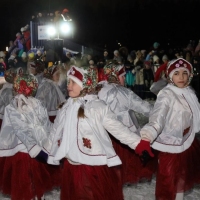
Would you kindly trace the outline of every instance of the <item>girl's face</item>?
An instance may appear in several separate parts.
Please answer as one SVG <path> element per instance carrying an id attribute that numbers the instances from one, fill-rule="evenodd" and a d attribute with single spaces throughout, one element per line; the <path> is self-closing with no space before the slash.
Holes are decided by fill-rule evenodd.
<path id="1" fill-rule="evenodd" d="M 75 98 L 79 96 L 82 89 L 76 82 L 71 79 L 70 80 L 69 78 L 68 83 L 67 89 L 70 97 Z"/>
<path id="2" fill-rule="evenodd" d="M 178 69 L 180 70 L 175 71 L 172 77 L 172 79 L 174 83 L 177 87 L 182 88 L 186 87 L 186 86 L 188 82 L 189 76 L 187 70 L 183 69 Z"/>
<path id="3" fill-rule="evenodd" d="M 52 76 L 53 81 L 57 83 L 58 82 L 60 77 L 60 73 L 59 70 L 57 71 L 53 74 L 53 78 Z"/>

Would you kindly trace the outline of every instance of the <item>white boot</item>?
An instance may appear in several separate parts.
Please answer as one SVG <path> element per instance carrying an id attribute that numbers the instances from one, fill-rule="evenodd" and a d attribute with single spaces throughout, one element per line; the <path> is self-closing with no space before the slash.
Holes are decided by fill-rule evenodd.
<path id="1" fill-rule="evenodd" d="M 184 194 L 185 193 L 176 193 L 176 199 L 174 200 L 183 200 Z"/>

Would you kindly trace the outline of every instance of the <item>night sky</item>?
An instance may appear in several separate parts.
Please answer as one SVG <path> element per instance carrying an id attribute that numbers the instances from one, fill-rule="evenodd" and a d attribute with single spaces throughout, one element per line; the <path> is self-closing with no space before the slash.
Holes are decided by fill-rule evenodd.
<path id="1" fill-rule="evenodd" d="M 15 34 L 21 30 L 19 29 L 29 23 L 32 15 L 39 12 L 61 10 L 65 8 L 68 8 L 75 27 L 74 36 L 74 41 L 90 45 L 94 45 L 102 48 L 106 47 L 111 49 L 118 48 L 117 43 L 119 42 L 130 50 L 136 49 L 146 49 L 151 46 L 154 42 L 158 42 L 164 47 L 169 45 L 176 46 L 186 46 L 191 39 L 196 41 L 196 44 L 200 38 L 200 11 L 200 0 L 36 0 L 30 1 L 26 0 L 1 0 L 0 13 L 1 24 L 0 45 L 0 50 L 4 50 L 5 46 L 8 46 L 8 42 L 15 39 Z"/>

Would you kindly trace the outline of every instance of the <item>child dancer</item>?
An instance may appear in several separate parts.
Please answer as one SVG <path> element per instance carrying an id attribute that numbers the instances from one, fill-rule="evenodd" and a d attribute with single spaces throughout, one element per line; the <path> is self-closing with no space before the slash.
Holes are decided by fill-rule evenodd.
<path id="1" fill-rule="evenodd" d="M 88 70 L 84 70 L 73 65 L 68 72 L 68 91 L 70 97 L 59 112 L 56 117 L 51 135 L 53 139 L 53 144 L 50 155 L 48 159 L 48 163 L 58 165 L 64 158 L 64 167 L 62 173 L 63 179 L 61 185 L 61 200 L 89 199 L 90 200 L 105 200 L 116 199 L 121 200 L 123 199 L 120 172 L 117 166 L 121 164 L 120 160 L 113 149 L 111 141 L 105 129 L 106 129 L 115 137 L 123 143 L 134 149 L 137 148 L 137 152 L 140 156 L 143 150 L 147 150 L 151 156 L 153 156 L 148 141 L 141 140 L 139 136 L 132 132 L 119 121 L 117 119 L 115 115 L 105 103 L 97 98 L 94 94 L 97 83 L 97 75 L 90 67 Z"/>
<path id="2" fill-rule="evenodd" d="M 41 62 L 43 61 L 37 60 L 32 63 L 30 63 L 29 69 L 29 73 L 35 76 L 38 82 L 38 84 L 39 86 L 42 81 L 43 79 L 43 74 L 45 66 L 45 63 Z"/>
<path id="3" fill-rule="evenodd" d="M 137 95 L 129 89 L 124 86 L 125 75 L 125 71 L 124 66 L 120 65 L 113 61 L 109 61 L 107 65 L 104 66 L 104 70 L 107 77 L 107 81 L 101 81 L 99 84 L 103 86 L 98 94 L 99 99 L 103 100 L 106 104 L 110 106 L 111 110 L 116 114 L 118 120 L 122 122 L 126 126 L 128 127 L 130 131 L 135 132 L 139 135 L 140 127 L 134 112 L 140 113 L 149 118 L 149 114 L 153 107 L 153 105 L 148 102 L 143 100 Z M 131 183 L 135 183 L 144 178 L 150 180 L 155 172 L 156 170 L 157 163 L 156 159 L 149 162 L 146 167 L 143 167 L 139 157 L 134 150 L 129 148 L 125 145 L 121 143 L 115 138 L 111 136 L 112 142 L 115 150 L 118 155 L 122 161 L 122 165 L 120 166 L 122 174 L 122 180 L 124 184 Z"/>
<path id="4" fill-rule="evenodd" d="M 0 133 L 0 157 L 6 157 L 5 164 L 0 168 L 3 168 L 3 174 L 1 178 L 2 184 L 2 193 L 10 195 L 12 200 L 17 200 L 21 199 L 26 200 L 30 200 L 36 197 L 36 198 L 40 199 L 46 191 L 50 190 L 55 186 L 59 186 L 59 181 L 60 171 L 58 167 L 52 166 L 46 164 L 48 153 L 44 147 L 48 142 L 48 137 L 51 127 L 46 108 L 43 107 L 40 101 L 34 98 L 38 85 L 36 78 L 32 75 L 21 74 L 15 78 L 13 86 L 16 94 L 17 94 L 5 109 L 1 132 Z"/>
<path id="5" fill-rule="evenodd" d="M 0 129 L 1 131 L 1 126 L 4 113 L 5 108 L 10 102 L 13 98 L 13 83 L 14 79 L 17 74 L 19 75 L 19 74 L 23 73 L 23 71 L 21 67 L 16 69 L 12 68 L 8 69 L 10 70 L 5 71 L 4 78 L 5 76 L 5 81 L 6 81 L 3 85 L 3 86 L 0 91 Z"/>
<path id="6" fill-rule="evenodd" d="M 53 123 L 56 116 L 58 110 L 58 106 L 64 102 L 66 101 L 65 97 L 62 92 L 57 83 L 58 83 L 60 74 L 59 67 L 55 65 L 51 66 L 53 67 L 49 67 L 49 68 L 44 70 L 43 78 L 42 81 L 39 86 L 36 94 L 36 98 L 40 100 L 47 109 L 51 123 L 52 121 Z"/>
<path id="7" fill-rule="evenodd" d="M 159 164 L 156 181 L 156 200 L 166 200 L 183 199 L 184 192 L 192 188 L 195 183 L 200 183 L 200 148 L 199 141 L 195 138 L 195 134 L 200 131 L 200 106 L 194 91 L 189 86 L 193 73 L 192 65 L 184 59 L 180 58 L 169 62 L 166 73 L 169 81 L 168 85 L 160 91 L 149 119 L 149 123 L 141 129 L 141 137 L 151 137 L 152 147 L 160 151 L 159 156 Z"/>

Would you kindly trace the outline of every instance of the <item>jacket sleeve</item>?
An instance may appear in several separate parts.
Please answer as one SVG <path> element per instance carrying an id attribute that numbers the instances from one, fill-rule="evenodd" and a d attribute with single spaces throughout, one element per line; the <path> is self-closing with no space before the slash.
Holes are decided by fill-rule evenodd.
<path id="1" fill-rule="evenodd" d="M 128 95 L 129 103 L 129 109 L 133 110 L 138 113 L 140 113 L 147 117 L 149 117 L 150 112 L 153 108 L 153 104 L 151 104 L 148 102 L 141 99 L 140 97 L 130 90 Z"/>
<path id="2" fill-rule="evenodd" d="M 101 110 L 102 114 L 102 120 L 104 128 L 117 139 L 122 143 L 128 145 L 130 148 L 135 149 L 136 145 L 137 146 L 141 139 L 137 134 L 132 132 L 124 125 L 118 120 L 117 119 L 116 115 L 111 111 L 109 106 L 105 105 L 103 105 Z"/>
<path id="3" fill-rule="evenodd" d="M 28 151 L 30 156 L 34 158 L 43 148 L 44 152 L 43 145 L 45 143 L 48 138 L 49 133 L 51 128 L 51 123 L 49 120 L 46 108 L 43 107 L 39 101 L 34 98 L 29 98 L 31 99 L 27 99 L 27 104 L 23 106 L 13 109 L 13 112 L 8 116 L 10 116 L 10 120 L 15 131 L 14 132 L 19 139 L 26 147 Z"/>
<path id="4" fill-rule="evenodd" d="M 48 142 L 44 145 L 48 152 L 50 152 L 49 155 L 47 162 L 50 164 L 57 165 L 59 165 L 59 162 L 54 161 L 55 154 L 56 154 L 59 147 L 59 143 L 61 143 L 63 131 L 63 129 L 65 121 L 65 109 L 63 106 L 63 108 L 59 110 L 57 115 L 54 121 L 54 123 L 49 135 Z"/>
<path id="5" fill-rule="evenodd" d="M 172 98 L 169 97 L 173 95 L 165 91 L 161 91 L 158 95 L 157 98 L 156 103 L 155 101 L 154 107 L 149 118 L 149 123 L 147 124 L 141 129 L 140 134 L 142 138 L 150 138 L 152 143 L 162 131 L 166 122 L 166 117 L 170 108 L 170 106 Z"/>
<path id="6" fill-rule="evenodd" d="M 49 154 L 55 154 L 53 153 L 58 147 L 58 143 L 57 141 L 61 139 L 61 133 L 60 135 L 56 135 L 57 131 L 58 127 L 59 129 L 60 117 L 60 109 L 55 119 L 51 129 L 50 132 L 48 139 L 44 145 L 45 149 L 49 152 L 51 153 Z"/>
<path id="7" fill-rule="evenodd" d="M 39 152 L 40 152 L 42 148 L 37 145 L 37 143 L 32 134 L 33 128 L 24 120 L 20 114 L 21 113 L 15 112 L 10 112 L 9 114 L 9 118 L 12 126 L 14 130 L 13 132 L 26 147 L 28 151 L 30 156 L 33 157 L 37 156 Z M 8 108 L 6 106 L 5 113 L 7 113 L 6 109 Z"/>

